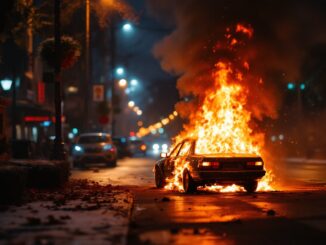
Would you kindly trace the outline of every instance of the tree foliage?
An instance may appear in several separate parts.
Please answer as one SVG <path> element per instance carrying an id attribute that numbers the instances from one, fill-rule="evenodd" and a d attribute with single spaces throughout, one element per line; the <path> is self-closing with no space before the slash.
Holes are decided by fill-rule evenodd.
<path id="1" fill-rule="evenodd" d="M 80 56 L 81 54 L 81 47 L 78 41 L 77 41 L 71 37 L 67 36 L 62 36 L 61 38 L 60 53 L 60 63 L 62 68 L 65 69 L 69 68 L 74 65 Z M 39 53 L 42 58 L 43 61 L 49 66 L 53 68 L 54 68 L 55 64 L 55 56 L 56 58 L 55 49 L 55 42 L 54 38 L 48 38 L 41 43 L 39 47 Z"/>

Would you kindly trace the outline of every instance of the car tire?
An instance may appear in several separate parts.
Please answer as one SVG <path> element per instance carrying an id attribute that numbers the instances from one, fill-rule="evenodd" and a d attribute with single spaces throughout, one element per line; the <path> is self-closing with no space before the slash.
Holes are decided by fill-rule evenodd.
<path id="1" fill-rule="evenodd" d="M 155 183 L 157 188 L 163 188 L 165 185 L 165 179 L 161 170 L 159 166 L 156 165 L 155 168 L 154 172 L 155 176 Z"/>
<path id="2" fill-rule="evenodd" d="M 244 187 L 248 194 L 249 193 L 254 193 L 256 191 L 258 184 L 258 182 L 256 181 L 249 181 L 251 182 L 246 182 L 248 183 L 244 184 Z"/>
<path id="3" fill-rule="evenodd" d="M 197 190 L 197 186 L 193 180 L 188 170 L 186 168 L 183 172 L 183 177 L 182 179 L 184 192 L 188 194 L 188 193 L 192 193 L 196 191 Z"/>
<path id="4" fill-rule="evenodd" d="M 114 160 L 107 162 L 107 164 L 106 165 L 110 167 L 115 167 L 117 164 L 117 159 L 114 159 Z"/>

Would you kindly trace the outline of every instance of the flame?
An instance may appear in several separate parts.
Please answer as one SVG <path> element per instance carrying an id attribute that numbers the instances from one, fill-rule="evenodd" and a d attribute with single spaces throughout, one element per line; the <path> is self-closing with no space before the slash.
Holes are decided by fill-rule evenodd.
<path id="1" fill-rule="evenodd" d="M 252 27 L 243 25 L 244 24 L 237 24 L 236 28 L 236 32 L 245 34 L 246 35 L 250 38 L 253 36 L 254 31 Z"/>
<path id="2" fill-rule="evenodd" d="M 177 143 L 186 138 L 197 138 L 196 149 L 196 154 L 223 153 L 240 153 L 261 155 L 264 143 L 262 134 L 254 133 L 250 126 L 251 118 L 251 113 L 246 107 L 248 92 L 248 88 L 244 86 L 244 76 L 239 70 L 233 69 L 231 63 L 221 61 L 216 63 L 212 78 L 213 82 L 211 88 L 207 90 L 201 106 L 189 119 L 190 123 L 184 127 L 184 131 L 177 136 L 175 140 Z M 182 174 L 184 169 L 189 167 L 189 163 L 179 159 L 175 163 L 175 167 L 172 178 L 166 180 L 167 182 L 166 189 L 175 189 L 183 192 L 182 181 Z M 217 185 L 204 187 L 203 189 L 211 191 L 227 192 L 244 191 L 243 187 L 236 185 L 232 185 L 225 187 Z M 268 191 L 273 190 L 270 184 L 273 178 L 272 173 L 267 170 L 267 174 L 259 181 L 257 191 Z M 237 25 L 236 32 L 242 32 L 251 37 L 254 31 L 250 28 L 242 25 Z M 249 71 L 249 64 L 246 60 L 242 65 Z"/>

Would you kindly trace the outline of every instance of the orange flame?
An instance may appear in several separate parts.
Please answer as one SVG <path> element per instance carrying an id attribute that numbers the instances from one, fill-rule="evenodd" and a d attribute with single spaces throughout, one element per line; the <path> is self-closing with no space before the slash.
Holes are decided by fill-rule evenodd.
<path id="1" fill-rule="evenodd" d="M 243 76 L 239 76 L 235 73 L 228 64 L 220 62 L 216 64 L 216 70 L 213 75 L 214 79 L 214 85 L 210 91 L 208 91 L 201 108 L 190 120 L 195 123 L 186 127 L 184 132 L 177 137 L 177 143 L 184 138 L 197 138 L 196 149 L 196 154 L 206 154 L 214 152 L 225 153 L 250 153 L 260 155 L 263 144 L 262 137 L 258 134 L 254 134 L 249 125 L 251 114 L 245 107 L 248 92 L 240 83 Z M 175 164 L 174 175 L 172 179 L 167 179 L 168 183 L 165 188 L 170 189 L 175 189 L 182 191 L 181 177 L 183 170 L 190 165 L 179 160 Z M 224 192 L 243 191 L 242 187 L 235 185 L 225 187 L 216 185 L 207 187 L 207 190 Z M 269 183 L 271 179 L 270 174 L 267 174 L 265 178 L 260 181 L 258 185 L 258 190 L 265 191 L 272 190 Z"/>
<path id="2" fill-rule="evenodd" d="M 236 28 L 236 32 L 239 32 L 245 34 L 250 38 L 253 36 L 253 32 L 254 32 L 253 28 L 249 27 L 251 26 L 246 26 L 242 24 L 237 24 Z"/>
<path id="3" fill-rule="evenodd" d="M 261 134 L 254 133 L 249 124 L 251 120 L 251 114 L 246 107 L 247 97 L 249 91 L 243 84 L 243 74 L 236 70 L 232 69 L 231 64 L 224 62 L 218 62 L 215 66 L 215 70 L 213 73 L 213 83 L 210 89 L 206 91 L 206 95 L 200 108 L 195 114 L 190 116 L 190 123 L 186 125 L 184 131 L 175 138 L 176 142 L 180 142 L 184 138 L 197 138 L 196 149 L 196 154 L 220 153 L 248 153 L 261 155 L 264 142 Z M 173 174 L 173 178 L 167 179 L 166 189 L 175 189 L 180 191 L 184 190 L 181 183 L 183 170 L 189 166 L 189 164 L 180 160 L 175 163 L 175 169 Z M 204 190 L 225 192 L 244 191 L 243 187 L 235 185 L 225 187 L 217 185 L 205 187 Z M 270 185 L 272 178 L 272 173 L 268 170 L 266 176 L 259 181 L 257 191 L 269 191 L 274 189 Z M 236 28 L 236 32 L 242 32 L 251 37 L 253 33 L 252 29 L 239 24 Z M 249 63 L 246 61 L 244 65 L 249 71 Z"/>

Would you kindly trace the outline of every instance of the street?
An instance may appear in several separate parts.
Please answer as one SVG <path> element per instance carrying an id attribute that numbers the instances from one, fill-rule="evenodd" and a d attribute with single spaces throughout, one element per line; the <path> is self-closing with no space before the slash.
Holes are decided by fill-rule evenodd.
<path id="1" fill-rule="evenodd" d="M 326 189 L 324 184 L 315 184 L 319 173 L 324 170 L 325 165 L 317 165 L 316 177 L 310 175 L 304 180 L 301 175 L 292 175 L 293 179 L 298 178 L 297 186 L 292 185 L 273 192 L 264 192 L 252 194 L 241 193 L 218 193 L 202 191 L 189 195 L 172 191 L 162 190 L 155 188 L 152 170 L 155 159 L 147 158 L 131 158 L 119 160 L 116 168 L 107 168 L 100 165 L 92 166 L 85 170 L 74 170 L 71 178 L 85 178 L 111 184 L 127 186 L 135 196 L 132 218 L 129 230 L 128 244 L 190 244 L 216 244 L 324 244 L 326 240 Z M 296 173 L 300 172 L 300 165 L 296 165 Z M 301 163 L 302 172 L 308 167 Z M 314 180 L 310 184 L 308 180 Z"/>

